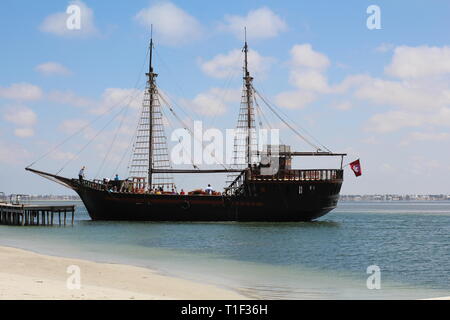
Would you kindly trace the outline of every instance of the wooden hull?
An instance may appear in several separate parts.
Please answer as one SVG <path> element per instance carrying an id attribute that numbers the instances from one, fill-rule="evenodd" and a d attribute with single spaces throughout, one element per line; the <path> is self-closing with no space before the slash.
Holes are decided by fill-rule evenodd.
<path id="1" fill-rule="evenodd" d="M 335 208 L 338 201 L 341 182 L 317 182 L 311 183 L 276 185 L 273 190 L 265 194 L 233 196 L 185 195 L 163 195 L 120 193 L 103 191 L 81 186 L 75 189 L 83 201 L 91 218 L 95 220 L 159 221 L 311 221 L 324 215 Z M 302 188 L 302 195 L 298 192 L 300 184 Z"/>

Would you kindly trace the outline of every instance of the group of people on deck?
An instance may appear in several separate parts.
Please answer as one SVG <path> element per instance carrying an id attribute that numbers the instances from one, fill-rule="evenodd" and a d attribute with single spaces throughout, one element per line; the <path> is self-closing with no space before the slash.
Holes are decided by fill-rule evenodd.
<path id="1" fill-rule="evenodd" d="M 162 194 L 181 195 L 186 195 L 186 193 L 182 188 L 180 192 L 179 192 L 173 188 L 172 187 L 171 191 L 164 191 L 164 187 L 160 186 L 156 188 L 152 188 L 150 191 L 150 194 Z M 204 193 L 208 195 L 212 195 L 215 193 L 210 184 L 209 183 L 207 189 L 206 187 Z"/>
<path id="2" fill-rule="evenodd" d="M 158 186 L 160 187 L 152 188 L 149 193 L 152 194 L 163 194 L 182 195 L 186 195 L 186 193 L 182 188 L 179 193 L 173 188 L 169 191 L 164 191 L 164 190 L 163 186 Z M 210 184 L 204 189 L 204 194 L 208 195 L 212 195 L 216 193 L 212 188 Z M 85 171 L 86 167 L 84 165 L 79 172 L 79 179 L 80 183 L 84 180 L 85 176 Z M 111 182 L 109 178 L 104 178 L 103 181 L 104 184 L 107 185 Z M 114 180 L 115 183 L 118 183 L 120 180 L 118 174 L 116 174 Z M 115 190 L 113 191 L 118 191 L 118 187 L 119 186 L 116 185 L 112 186 Z"/>

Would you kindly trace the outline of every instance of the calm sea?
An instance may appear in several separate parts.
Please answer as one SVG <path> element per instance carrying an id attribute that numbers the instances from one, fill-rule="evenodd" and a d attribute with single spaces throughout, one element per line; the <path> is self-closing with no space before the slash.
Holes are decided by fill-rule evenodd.
<path id="1" fill-rule="evenodd" d="M 147 267 L 164 274 L 210 283 L 238 291 L 253 298 L 288 299 L 409 299 L 450 296 L 450 202 L 341 202 L 336 209 L 318 221 L 309 223 L 168 223 L 134 222 L 91 222 L 81 202 L 77 202 L 76 220 L 74 227 L 18 227 L 0 226 L 0 245 L 12 246 L 52 255 L 89 259 L 101 262 L 124 263 Z M 374 265 L 380 268 L 380 289 L 368 289 L 366 282 L 368 277 L 367 268 Z"/>

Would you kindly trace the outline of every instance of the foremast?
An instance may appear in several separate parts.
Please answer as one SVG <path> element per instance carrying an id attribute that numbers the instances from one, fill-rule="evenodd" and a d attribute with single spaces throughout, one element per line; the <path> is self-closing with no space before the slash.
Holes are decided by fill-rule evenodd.
<path id="1" fill-rule="evenodd" d="M 147 84 L 144 93 L 144 97 L 140 116 L 133 146 L 133 152 L 130 165 L 129 176 L 133 181 L 137 189 L 144 189 L 150 190 L 154 188 L 162 188 L 168 191 L 176 188 L 174 183 L 172 174 L 169 172 L 158 172 L 158 170 L 170 170 L 171 168 L 167 143 L 167 138 L 165 133 L 162 108 L 156 80 L 158 74 L 154 72 L 153 63 L 153 39 L 151 36 L 149 50 L 149 68 L 146 74 L 147 78 Z"/>

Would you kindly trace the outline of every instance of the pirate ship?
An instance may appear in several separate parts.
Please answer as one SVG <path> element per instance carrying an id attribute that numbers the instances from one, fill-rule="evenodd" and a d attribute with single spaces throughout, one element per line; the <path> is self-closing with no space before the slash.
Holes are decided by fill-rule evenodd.
<path id="1" fill-rule="evenodd" d="M 343 179 L 343 161 L 344 153 L 336 153 L 318 148 L 310 152 L 296 152 L 286 145 L 266 145 L 264 150 L 255 151 L 255 120 L 259 107 L 258 100 L 263 101 L 280 120 L 297 135 L 304 138 L 289 122 L 280 115 L 255 88 L 248 66 L 248 45 L 246 39 L 243 49 L 244 56 L 243 73 L 243 91 L 237 129 L 241 132 L 240 139 L 235 138 L 233 166 L 225 166 L 221 169 L 200 169 L 194 165 L 192 169 L 173 169 L 169 159 L 163 121 L 162 110 L 164 98 L 160 93 L 156 81 L 157 75 L 154 71 L 152 60 L 154 45 L 151 37 L 149 49 L 149 65 L 146 88 L 133 148 L 132 158 L 127 179 L 107 182 L 95 180 L 74 179 L 26 167 L 29 171 L 59 183 L 75 191 L 81 198 L 92 220 L 188 221 L 309 221 L 324 215 L 336 207 Z M 177 190 L 172 175 L 181 174 L 197 175 L 197 174 L 228 173 L 229 181 L 223 192 L 208 194 L 204 192 L 190 192 L 186 194 L 165 191 Z M 340 168 L 320 169 L 292 169 L 292 161 L 294 157 L 340 157 Z"/>

